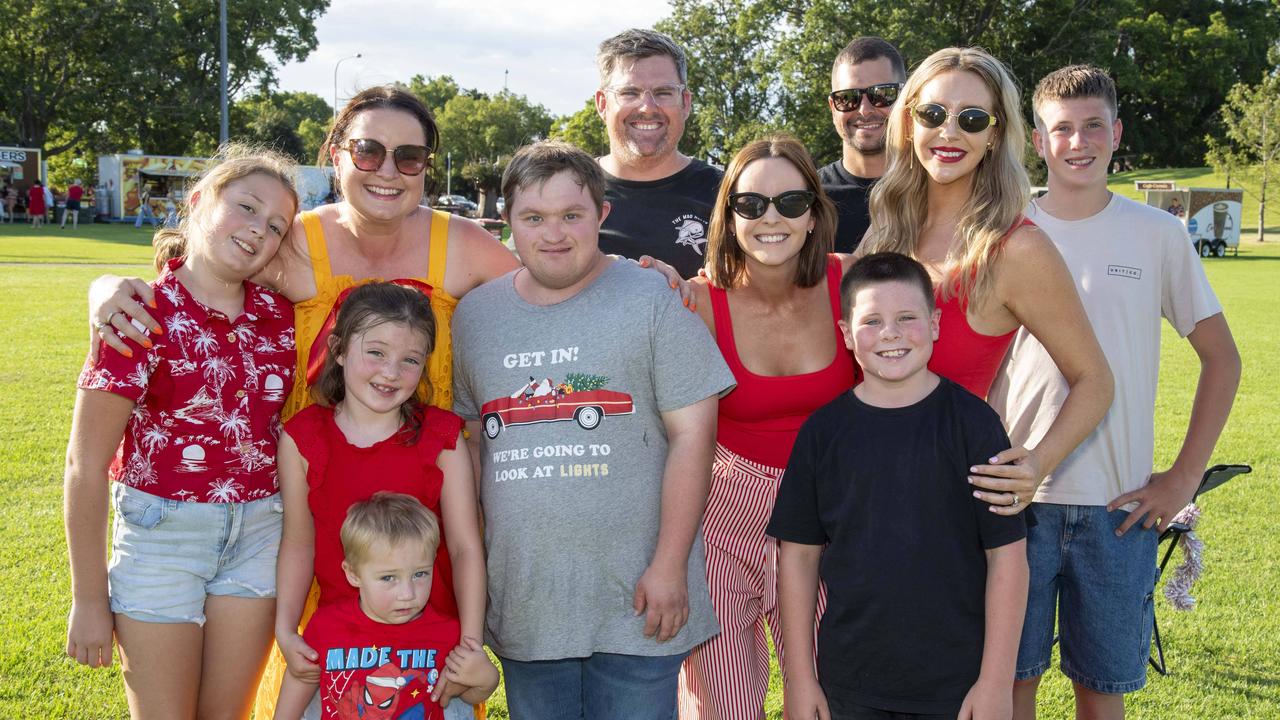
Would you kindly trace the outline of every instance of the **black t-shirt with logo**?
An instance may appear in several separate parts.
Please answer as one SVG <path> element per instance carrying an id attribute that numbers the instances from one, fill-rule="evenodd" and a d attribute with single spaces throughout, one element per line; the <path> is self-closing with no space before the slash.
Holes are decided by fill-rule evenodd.
<path id="1" fill-rule="evenodd" d="M 841 159 L 820 168 L 818 173 L 822 186 L 837 208 L 838 224 L 835 245 L 835 253 L 850 253 L 855 250 L 869 226 L 868 193 L 879 178 L 863 178 L 851 174 L 844 168 Z"/>
<path id="2" fill-rule="evenodd" d="M 766 533 L 782 541 L 824 546 L 819 573 L 827 588 L 827 608 L 820 625 L 817 647 L 819 682 L 828 697 L 900 713 L 955 713 L 978 676 L 984 644 L 986 551 L 1025 538 L 1025 517 L 993 514 L 988 504 L 973 497 L 967 469 L 1010 446 L 1000 420 L 992 407 L 946 378 L 922 401 L 903 408 L 869 406 L 848 390 L 812 414 L 799 431 Z"/>
<path id="3" fill-rule="evenodd" d="M 683 278 L 693 278 L 705 262 L 705 247 L 711 213 L 723 174 L 721 170 L 697 159 L 692 159 L 685 168 L 673 175 L 656 181 L 634 181 L 621 179 L 606 173 L 607 186 L 605 199 L 613 206 L 601 229 L 599 246 L 603 252 L 633 259 L 648 255 L 672 265 Z"/>

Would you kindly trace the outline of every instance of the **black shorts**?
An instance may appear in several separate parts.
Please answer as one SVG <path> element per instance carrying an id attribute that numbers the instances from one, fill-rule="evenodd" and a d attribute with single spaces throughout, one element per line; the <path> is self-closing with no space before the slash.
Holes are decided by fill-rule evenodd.
<path id="1" fill-rule="evenodd" d="M 68 199 L 65 204 L 66 210 L 72 210 L 76 211 L 80 210 L 81 206 L 81 201 Z"/>

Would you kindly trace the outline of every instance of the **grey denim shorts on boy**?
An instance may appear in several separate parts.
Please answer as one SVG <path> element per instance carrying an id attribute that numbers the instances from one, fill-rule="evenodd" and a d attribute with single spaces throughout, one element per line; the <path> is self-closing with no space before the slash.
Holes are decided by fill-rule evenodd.
<path id="1" fill-rule="evenodd" d="M 1074 682 L 1098 693 L 1119 694 L 1136 691 L 1145 685 L 1154 614 L 1153 594 L 1156 575 L 1157 531 L 1135 524 L 1120 538 L 1114 532 L 1130 514 L 1124 510 L 1106 511 L 1106 507 L 1036 503 L 1028 510 L 1035 513 L 1036 525 L 1028 527 L 1028 555 L 1030 578 L 1026 616 L 1018 656 L 1016 678 L 1022 680 L 1039 676 L 1049 669 L 1056 615 L 1061 647 L 1061 671 Z"/>
<path id="2" fill-rule="evenodd" d="M 112 554 L 108 570 L 111 610 L 139 621 L 158 623 L 195 623 L 203 626 L 205 598 L 210 595 L 273 599 L 276 595 L 276 561 L 281 537 L 283 505 L 279 495 L 242 503 L 188 503 L 156 496 L 117 482 L 112 482 L 112 503 L 114 512 Z"/>

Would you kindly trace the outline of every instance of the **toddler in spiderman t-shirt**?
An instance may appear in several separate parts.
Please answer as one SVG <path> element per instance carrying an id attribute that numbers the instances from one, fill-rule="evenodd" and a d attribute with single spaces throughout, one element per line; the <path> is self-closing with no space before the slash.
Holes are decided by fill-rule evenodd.
<path id="1" fill-rule="evenodd" d="M 319 653 L 321 674 L 318 687 L 286 673 L 274 717 L 299 719 L 319 689 L 322 720 L 357 718 L 365 720 L 399 717 L 412 710 L 423 720 L 451 717 L 448 709 L 440 705 L 441 679 L 464 689 L 455 707 L 463 718 L 471 715 L 470 704 L 482 702 L 498 687 L 499 675 L 477 638 L 461 637 L 458 620 L 438 613 L 427 604 L 440 532 L 436 516 L 413 496 L 380 491 L 369 500 L 352 505 L 341 529 L 345 578 L 359 591 L 358 599 L 322 606 L 312 618 L 303 636 L 307 644 Z"/>

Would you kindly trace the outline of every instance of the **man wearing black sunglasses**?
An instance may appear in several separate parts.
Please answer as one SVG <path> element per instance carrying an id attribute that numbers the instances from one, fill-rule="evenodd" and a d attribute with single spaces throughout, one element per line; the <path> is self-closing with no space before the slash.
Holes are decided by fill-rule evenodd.
<path id="1" fill-rule="evenodd" d="M 884 172 L 886 161 L 884 150 L 888 114 L 906 78 L 905 66 L 899 51 L 891 44 L 879 37 L 857 37 L 845 47 L 834 61 L 832 71 L 832 92 L 827 98 L 834 126 L 843 141 L 842 157 L 818 170 L 822 185 L 838 209 L 838 223 L 835 250 L 847 254 L 855 249 L 869 225 L 867 198 L 869 190 Z"/>
<path id="2" fill-rule="evenodd" d="M 684 155 L 677 150 L 691 106 L 692 95 L 687 86 L 687 61 L 684 51 L 668 36 L 651 30 L 630 29 L 601 43 L 596 59 L 602 83 L 595 96 L 596 108 L 608 132 L 610 153 L 597 159 L 606 174 L 606 198 L 612 208 L 600 231 L 600 248 L 605 252 L 635 259 L 647 254 L 674 267 L 682 278 L 694 277 L 703 265 L 707 226 L 723 172 L 705 162 Z"/>

